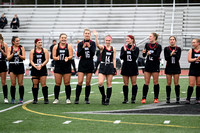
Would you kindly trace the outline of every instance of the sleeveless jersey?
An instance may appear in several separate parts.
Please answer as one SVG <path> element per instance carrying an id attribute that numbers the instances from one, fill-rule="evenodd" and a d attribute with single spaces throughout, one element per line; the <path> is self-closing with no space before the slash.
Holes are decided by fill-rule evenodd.
<path id="1" fill-rule="evenodd" d="M 105 45 L 104 48 L 101 54 L 101 62 L 104 62 L 105 64 L 105 65 L 113 63 L 113 49 L 112 45 L 110 50 L 108 50 Z"/>

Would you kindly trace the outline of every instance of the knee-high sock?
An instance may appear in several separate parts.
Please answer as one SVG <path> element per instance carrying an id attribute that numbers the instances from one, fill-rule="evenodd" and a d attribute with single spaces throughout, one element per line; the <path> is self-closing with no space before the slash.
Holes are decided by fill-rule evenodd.
<path id="1" fill-rule="evenodd" d="M 90 93 L 91 89 L 91 88 L 90 84 L 89 86 L 86 86 L 85 89 L 85 98 L 89 98 Z"/>
<path id="2" fill-rule="evenodd" d="M 48 100 L 48 87 L 46 86 L 44 87 L 42 87 L 42 91 L 44 98 L 44 100 Z"/>
<path id="3" fill-rule="evenodd" d="M 106 95 L 108 99 L 110 99 L 112 92 L 112 87 L 108 87 L 107 90 L 107 95 Z"/>
<path id="4" fill-rule="evenodd" d="M 76 87 L 76 98 L 78 101 L 82 90 L 82 86 L 78 85 Z"/>
<path id="5" fill-rule="evenodd" d="M 176 98 L 180 98 L 180 85 L 176 85 L 175 88 Z"/>
<path id="6" fill-rule="evenodd" d="M 66 85 L 65 88 L 66 98 L 69 99 L 70 99 L 71 93 L 71 86 L 70 85 Z"/>
<path id="7" fill-rule="evenodd" d="M 128 100 L 128 86 L 125 86 L 124 84 L 123 89 L 124 99 Z"/>
<path id="8" fill-rule="evenodd" d="M 154 99 L 158 99 L 159 93 L 159 88 L 160 90 L 159 84 L 155 85 L 154 86 Z"/>
<path id="9" fill-rule="evenodd" d="M 23 86 L 19 86 L 19 89 L 20 99 L 23 100 L 24 94 L 24 86 L 22 85 Z"/>
<path id="10" fill-rule="evenodd" d="M 54 89 L 54 93 L 55 99 L 58 99 L 60 91 L 60 86 L 56 86 L 55 84 Z"/>
<path id="11" fill-rule="evenodd" d="M 143 87 L 143 99 L 146 99 L 149 87 L 149 86 L 144 84 Z"/>
<path id="12" fill-rule="evenodd" d="M 36 88 L 32 87 L 32 92 L 34 100 L 35 101 L 37 101 L 38 97 L 38 92 L 39 88 Z"/>
<path id="13" fill-rule="evenodd" d="M 7 98 L 8 94 L 8 89 L 7 85 L 5 85 L 2 87 L 3 89 L 4 98 Z"/>
<path id="14" fill-rule="evenodd" d="M 200 100 L 200 86 L 196 86 L 196 100 Z"/>
<path id="15" fill-rule="evenodd" d="M 15 99 L 15 96 L 16 90 L 15 86 L 11 86 L 10 88 L 11 98 L 14 99 Z"/>
<path id="16" fill-rule="evenodd" d="M 102 96 L 102 99 L 105 99 L 105 91 L 104 86 L 99 86 L 99 90 Z"/>
<path id="17" fill-rule="evenodd" d="M 138 84 L 132 86 L 132 100 L 135 100 L 136 99 L 138 87 L 137 85 Z"/>
<path id="18" fill-rule="evenodd" d="M 187 100 L 190 100 L 191 97 L 193 92 L 193 87 L 189 86 L 188 86 L 187 95 Z"/>
<path id="19" fill-rule="evenodd" d="M 170 97 L 171 91 L 171 86 L 166 86 L 166 92 L 167 98 L 169 101 Z"/>

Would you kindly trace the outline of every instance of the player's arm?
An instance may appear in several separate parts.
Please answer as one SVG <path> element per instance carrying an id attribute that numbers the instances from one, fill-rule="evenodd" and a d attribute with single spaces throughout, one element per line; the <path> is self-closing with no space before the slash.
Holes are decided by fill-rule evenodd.
<path id="1" fill-rule="evenodd" d="M 43 51 L 44 49 L 45 56 L 45 60 L 42 64 L 41 66 L 43 67 L 44 66 L 49 62 L 49 54 L 48 50 L 44 48 Z"/>
<path id="2" fill-rule="evenodd" d="M 72 44 L 69 44 L 68 46 L 69 56 L 68 58 L 67 56 L 68 60 L 72 60 L 73 56 L 73 51 Z"/>
<path id="3" fill-rule="evenodd" d="M 53 60 L 57 61 L 58 59 L 59 61 L 59 56 L 56 56 L 57 52 L 57 51 L 58 44 L 54 46 L 53 49 Z"/>
<path id="4" fill-rule="evenodd" d="M 38 68 L 37 67 L 33 61 L 33 57 L 34 49 L 30 51 L 29 58 L 31 64 L 34 68 Z"/>
<path id="5" fill-rule="evenodd" d="M 13 58 L 14 54 L 14 52 L 11 53 L 11 47 L 9 47 L 7 53 L 7 60 L 9 61 Z"/>
<path id="6" fill-rule="evenodd" d="M 190 49 L 188 53 L 188 62 L 190 63 L 194 62 L 198 60 L 198 58 L 192 58 L 192 49 Z"/>
<path id="7" fill-rule="evenodd" d="M 19 57 L 23 60 L 25 60 L 25 48 L 23 47 L 21 47 L 22 53 L 22 55 L 19 54 L 20 51 L 18 51 L 18 53 Z"/>
<path id="8" fill-rule="evenodd" d="M 115 70 L 116 68 L 116 50 L 117 49 L 113 48 L 113 63 Z"/>
<path id="9" fill-rule="evenodd" d="M 93 30 L 93 33 L 95 37 L 95 43 L 97 48 L 99 48 L 99 50 L 103 50 L 104 48 L 104 46 L 103 45 L 99 45 L 98 34 L 99 33 L 95 30 Z"/>

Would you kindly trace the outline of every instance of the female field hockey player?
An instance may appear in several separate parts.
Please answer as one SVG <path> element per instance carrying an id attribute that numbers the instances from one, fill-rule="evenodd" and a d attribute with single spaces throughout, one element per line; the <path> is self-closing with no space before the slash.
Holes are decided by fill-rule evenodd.
<path id="1" fill-rule="evenodd" d="M 98 32 L 94 30 L 93 33 L 95 37 L 95 43 L 98 48 L 99 48 L 101 55 L 100 64 L 98 80 L 99 80 L 99 89 L 102 96 L 102 105 L 109 105 L 110 101 L 110 99 L 112 92 L 112 79 L 114 74 L 115 76 L 116 70 L 116 49 L 111 46 L 112 41 L 112 37 L 109 35 L 108 34 L 105 38 L 105 45 L 99 45 L 98 34 Z M 103 83 L 104 83 L 105 77 L 107 81 L 107 89 L 106 94 L 105 96 L 105 91 Z"/>
<path id="2" fill-rule="evenodd" d="M 24 47 L 20 45 L 20 41 L 19 37 L 15 36 L 13 36 L 12 39 L 12 46 L 8 48 L 7 58 L 9 62 L 9 69 L 11 84 L 10 92 L 11 94 L 11 103 L 14 104 L 15 102 L 16 83 L 16 79 L 18 80 L 19 90 L 19 92 L 20 98 L 18 103 L 21 104 L 23 103 L 24 91 L 23 81 L 25 69 L 24 71 L 24 65 L 23 60 L 25 60 L 25 49 Z"/>
<path id="3" fill-rule="evenodd" d="M 158 34 L 156 33 L 151 33 L 149 36 L 149 43 L 146 43 L 144 50 L 142 51 L 143 53 L 143 57 L 146 57 L 147 55 L 147 60 L 145 66 L 145 70 L 144 75 L 145 79 L 145 83 L 143 87 L 143 96 L 141 102 L 142 103 L 146 103 L 146 99 L 149 87 L 150 80 L 151 76 L 153 76 L 154 92 L 154 103 L 158 103 L 159 89 L 160 89 L 158 81 L 160 69 L 160 56 L 162 49 L 161 45 L 157 43 L 158 38 Z"/>
<path id="4" fill-rule="evenodd" d="M 186 104 L 190 104 L 190 99 L 192 95 L 194 86 L 195 86 L 195 81 L 196 83 L 196 103 L 199 104 L 200 104 L 200 39 L 193 39 L 192 44 L 193 48 L 189 50 L 188 57 L 188 62 L 192 64 L 190 64 L 189 73 L 189 84 L 187 92 Z"/>
<path id="5" fill-rule="evenodd" d="M 56 83 L 54 89 L 55 101 L 54 99 L 53 104 L 57 104 L 59 102 L 59 98 L 60 88 L 62 82 L 62 78 L 63 78 L 65 87 L 66 99 L 66 104 L 70 104 L 71 103 L 70 99 L 71 93 L 70 79 L 71 79 L 71 60 L 73 56 L 73 51 L 72 44 L 68 44 L 67 41 L 67 36 L 65 33 L 61 33 L 59 37 L 60 42 L 56 45 L 53 48 L 53 60 L 55 60 L 55 67 L 54 71 L 55 83 Z"/>
<path id="6" fill-rule="evenodd" d="M 33 85 L 32 89 L 33 99 L 34 97 L 33 104 L 37 104 L 38 98 L 39 82 L 39 80 L 42 88 L 42 92 L 44 97 L 44 104 L 48 104 L 49 103 L 48 98 L 48 87 L 46 85 L 47 73 L 47 69 L 46 64 L 48 63 L 49 59 L 49 55 L 48 50 L 42 47 L 42 40 L 40 39 L 35 39 L 35 48 L 30 51 L 30 57 L 29 55 L 31 65 L 32 65 L 31 73 Z"/>
<path id="7" fill-rule="evenodd" d="M 167 61 L 165 71 L 167 81 L 166 92 L 167 96 L 166 101 L 166 103 L 170 103 L 171 86 L 172 78 L 173 76 L 174 80 L 175 89 L 176 97 L 176 103 L 179 103 L 180 99 L 180 89 L 179 80 L 179 76 L 181 72 L 180 64 L 179 62 L 181 55 L 181 48 L 177 46 L 176 45 L 176 41 L 177 43 L 176 37 L 172 36 L 170 36 L 169 39 L 170 46 L 168 46 L 164 48 L 164 52 L 165 60 Z"/>
<path id="8" fill-rule="evenodd" d="M 80 59 L 78 67 L 78 83 L 76 89 L 76 93 L 75 104 L 79 104 L 79 99 L 82 89 L 82 85 L 85 73 L 86 75 L 86 79 L 85 96 L 85 102 L 86 104 L 90 104 L 89 99 L 90 92 L 91 90 L 91 86 L 90 86 L 92 75 L 94 71 L 94 67 L 93 56 L 95 55 L 96 47 L 95 42 L 91 40 L 90 39 L 91 35 L 91 31 L 88 29 L 84 29 L 83 36 L 84 36 L 84 40 L 80 42 L 79 42 L 77 50 L 77 56 L 81 58 Z"/>
<path id="9" fill-rule="evenodd" d="M 123 61 L 121 75 L 122 73 L 124 83 L 123 87 L 124 101 L 121 103 L 126 104 L 128 103 L 128 90 L 129 78 L 131 79 L 132 89 L 132 94 L 131 103 L 135 103 L 135 101 L 137 93 L 138 88 L 136 83 L 138 72 L 138 67 L 136 61 L 138 57 L 139 53 L 139 49 L 140 48 L 136 47 L 136 44 L 134 36 L 130 35 L 127 35 L 126 40 L 127 45 L 122 46 L 121 50 L 120 57 Z"/>

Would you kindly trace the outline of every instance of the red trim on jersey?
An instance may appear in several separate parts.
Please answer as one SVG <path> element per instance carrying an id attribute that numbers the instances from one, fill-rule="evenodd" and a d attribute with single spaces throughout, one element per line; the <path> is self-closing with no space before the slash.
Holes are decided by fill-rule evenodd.
<path id="1" fill-rule="evenodd" d="M 153 47 L 151 47 L 151 43 L 148 44 L 150 45 L 148 45 L 150 49 L 155 49 L 153 48 L 157 47 L 158 44 L 157 41 Z"/>
<path id="2" fill-rule="evenodd" d="M 108 51 L 113 51 L 112 50 L 113 48 L 112 45 L 110 50 L 108 50 L 106 46 L 103 47 Z"/>
<path id="3" fill-rule="evenodd" d="M 199 51 L 195 51 L 195 49 L 192 50 L 196 53 L 200 53 L 200 49 Z"/>
<path id="4" fill-rule="evenodd" d="M 131 48 L 133 49 L 134 48 L 136 50 L 135 44 L 134 46 L 133 44 Z M 127 50 L 131 50 L 128 48 L 128 45 L 126 45 Z"/>
<path id="5" fill-rule="evenodd" d="M 100 54 L 100 62 L 102 59 L 102 51 Z"/>
<path id="6" fill-rule="evenodd" d="M 83 39 L 82 43 L 84 44 L 85 43 Z M 91 40 L 89 40 L 90 45 L 91 44 Z"/>
<path id="7" fill-rule="evenodd" d="M 64 49 L 66 48 L 68 44 L 66 42 L 65 47 L 62 48 L 59 42 L 58 44 L 59 48 Z"/>
<path id="8" fill-rule="evenodd" d="M 20 49 L 19 46 L 17 50 L 14 50 L 13 46 L 11 46 L 11 50 L 12 48 L 14 52 L 20 51 L 18 50 Z"/>
<path id="9" fill-rule="evenodd" d="M 169 51 L 173 51 L 171 48 L 171 46 L 167 47 L 171 50 Z M 174 50 L 176 51 L 177 47 L 176 45 Z"/>
<path id="10" fill-rule="evenodd" d="M 38 53 L 36 49 L 35 48 L 35 52 L 39 54 L 42 53 L 43 49 L 41 49 L 40 53 L 39 51 Z"/>

